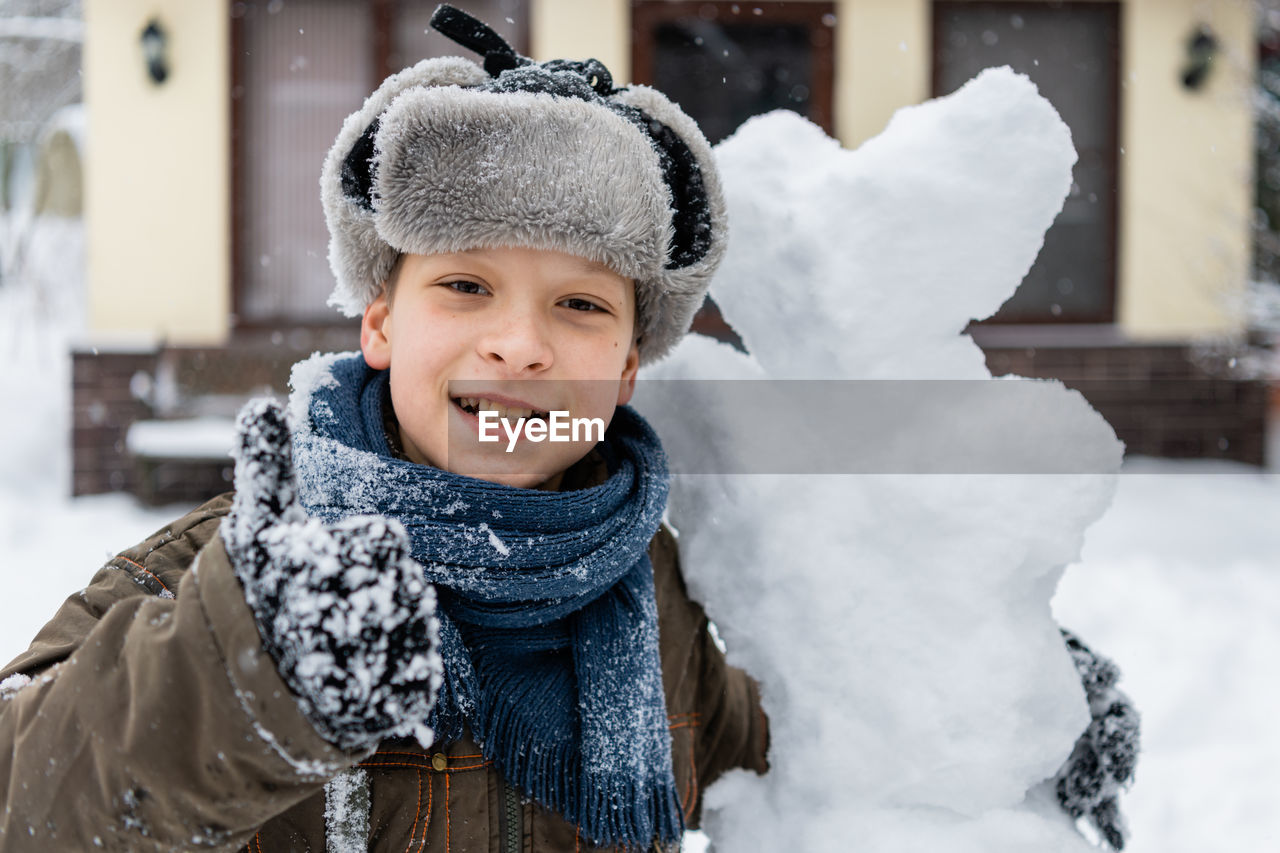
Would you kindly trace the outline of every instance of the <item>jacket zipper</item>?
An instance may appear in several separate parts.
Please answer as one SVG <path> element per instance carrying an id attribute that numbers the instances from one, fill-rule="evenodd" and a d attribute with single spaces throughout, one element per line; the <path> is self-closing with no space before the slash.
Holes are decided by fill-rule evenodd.
<path id="1" fill-rule="evenodd" d="M 522 823 L 522 807 L 518 796 L 514 788 L 504 781 L 504 797 L 505 837 L 503 843 L 503 853 L 521 853 L 523 828 Z"/>

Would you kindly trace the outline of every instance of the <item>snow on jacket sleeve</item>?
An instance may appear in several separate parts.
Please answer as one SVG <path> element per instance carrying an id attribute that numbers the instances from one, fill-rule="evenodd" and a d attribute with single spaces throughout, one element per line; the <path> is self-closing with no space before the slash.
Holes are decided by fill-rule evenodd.
<path id="1" fill-rule="evenodd" d="M 110 560 L 85 590 L 70 597 L 22 655 L 0 671 L 0 777 L 5 807 L 0 822 L 0 850 L 237 850 L 266 820 L 321 790 L 326 780 L 364 756 L 334 748 L 306 721 L 263 647 L 257 629 L 216 530 L 230 503 L 226 495 L 205 505 L 140 545 Z"/>

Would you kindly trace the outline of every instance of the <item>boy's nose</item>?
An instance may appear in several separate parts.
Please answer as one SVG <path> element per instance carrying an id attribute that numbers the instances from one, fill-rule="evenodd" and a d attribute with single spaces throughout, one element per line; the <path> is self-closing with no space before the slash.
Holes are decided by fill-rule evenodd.
<path id="1" fill-rule="evenodd" d="M 544 326 L 535 318 L 523 314 L 506 318 L 480 341 L 480 354 L 489 362 L 502 365 L 507 371 L 514 375 L 540 372 L 551 366 L 553 356 L 550 339 Z"/>

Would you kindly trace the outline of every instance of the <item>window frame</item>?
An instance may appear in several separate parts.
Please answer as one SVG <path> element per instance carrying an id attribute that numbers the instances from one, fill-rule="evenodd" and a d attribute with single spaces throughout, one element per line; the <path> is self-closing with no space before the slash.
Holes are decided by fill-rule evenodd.
<path id="1" fill-rule="evenodd" d="M 1108 231 L 1105 249 L 1107 276 L 1101 285 L 1105 307 L 1097 312 L 1072 314 L 1066 317 L 1047 317 L 1042 313 L 1013 312 L 984 319 L 973 325 L 1018 325 L 1038 327 L 1048 326 L 1113 324 L 1117 322 L 1119 259 L 1123 211 L 1119 153 L 1123 135 L 1121 101 L 1124 38 L 1122 4 L 1116 0 L 1064 0 L 1051 5 L 1056 8 L 1086 7 L 1109 13 L 1117 35 L 1110 58 L 1116 84 L 1106 108 L 1113 132 L 1108 156 L 1103 161 L 1109 184 L 1114 189 L 1110 195 L 1112 226 Z M 930 5 L 932 42 L 930 82 L 932 98 L 940 96 L 943 46 L 942 15 L 949 7 L 1007 11 L 1012 14 L 1029 10 L 1042 11 L 1049 3 L 1033 0 L 933 0 Z"/>
<path id="2" fill-rule="evenodd" d="M 654 78 L 654 52 L 652 36 L 659 25 L 691 17 L 699 17 L 701 12 L 712 9 L 714 13 L 706 20 L 726 19 L 749 23 L 756 19 L 766 23 L 803 24 L 810 30 L 814 60 L 809 119 L 823 128 L 828 135 L 835 136 L 835 104 L 836 28 L 824 23 L 824 16 L 837 13 L 836 4 L 830 0 L 793 0 L 789 2 L 730 2 L 726 0 L 631 0 L 631 17 L 632 77 L 635 83 L 651 85 Z M 742 11 L 761 9 L 760 16 Z M 731 10 L 736 6 L 740 11 L 736 14 Z"/>
<path id="3" fill-rule="evenodd" d="M 230 24 L 229 101 L 230 210 L 231 220 L 228 224 L 231 280 L 229 333 L 233 339 L 254 339 L 273 332 L 305 331 L 327 336 L 337 330 L 358 329 L 358 319 L 345 317 L 335 310 L 324 320 L 302 319 L 285 314 L 250 318 L 243 311 L 252 278 L 248 273 L 251 260 L 245 257 L 241 230 L 249 212 L 246 195 L 242 190 L 245 159 L 248 155 L 244 99 L 235 94 L 245 86 L 246 76 L 243 64 L 246 16 L 232 16 Z M 398 5 L 416 0 L 352 0 L 353 4 L 365 6 L 370 17 L 373 34 L 372 62 L 367 70 L 366 92 L 371 93 L 386 77 L 402 69 L 390 67 L 395 48 L 395 28 Z M 528 0 L 526 11 L 519 23 L 520 37 L 513 46 L 521 53 L 528 51 L 533 0 Z M 466 49 L 458 45 L 457 55 L 467 55 Z M 320 205 L 320 197 L 317 189 L 315 204 Z"/>

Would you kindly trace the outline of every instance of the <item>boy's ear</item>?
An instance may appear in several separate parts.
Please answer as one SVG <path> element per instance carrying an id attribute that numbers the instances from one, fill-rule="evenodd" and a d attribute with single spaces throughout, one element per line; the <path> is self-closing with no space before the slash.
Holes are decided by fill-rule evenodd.
<path id="1" fill-rule="evenodd" d="M 388 321 L 390 317 L 390 308 L 385 291 L 366 308 L 362 318 L 361 329 L 361 349 L 366 362 L 373 370 L 384 370 L 390 366 L 391 356 Z"/>
<path id="2" fill-rule="evenodd" d="M 636 377 L 639 365 L 638 341 L 633 341 L 625 362 L 620 381 L 617 405 L 625 405 L 632 398 L 635 388 Z"/>

